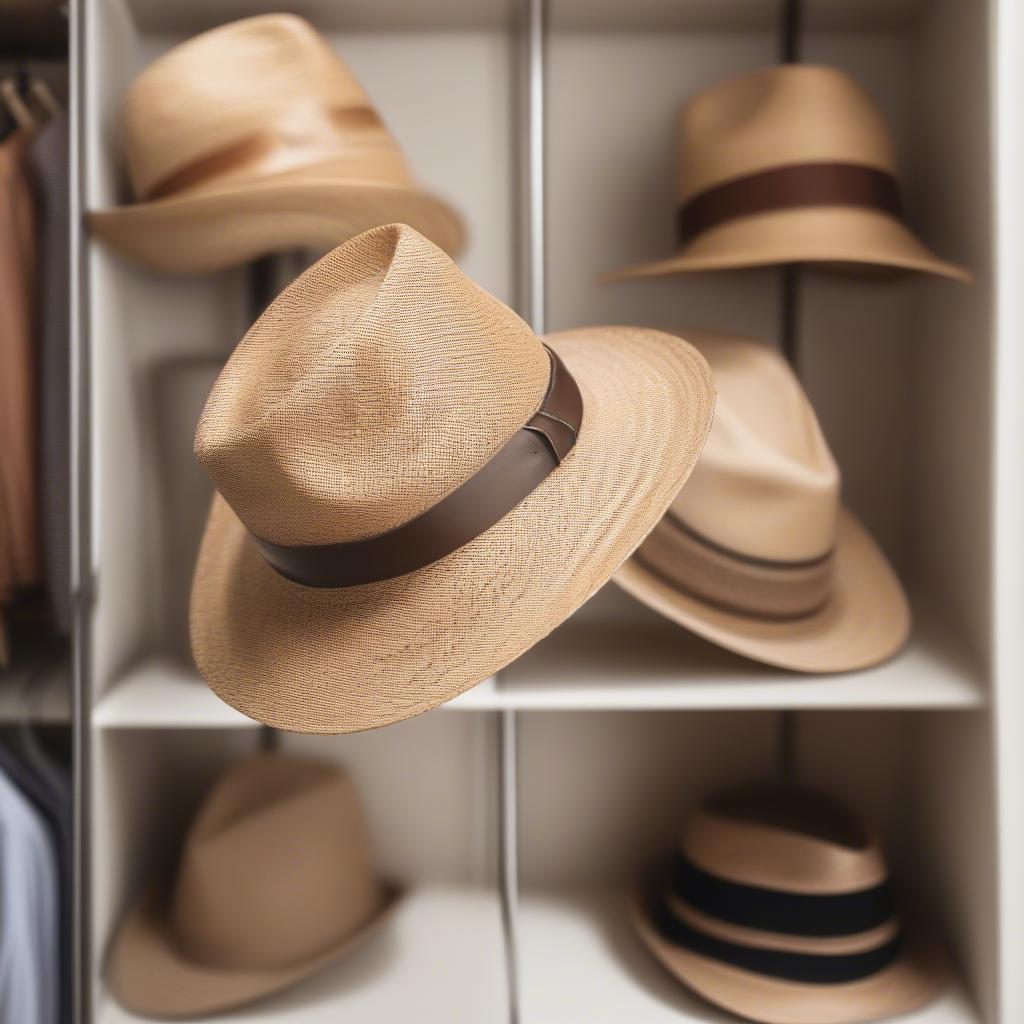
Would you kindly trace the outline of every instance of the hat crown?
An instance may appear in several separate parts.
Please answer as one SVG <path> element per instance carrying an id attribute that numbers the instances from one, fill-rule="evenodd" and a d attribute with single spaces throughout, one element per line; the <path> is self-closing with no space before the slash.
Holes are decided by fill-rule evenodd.
<path id="1" fill-rule="evenodd" d="M 184 954 L 198 962 L 219 967 L 263 969 L 281 967 L 302 961 L 355 933 L 380 907 L 382 896 L 372 872 L 366 824 L 356 793 L 344 773 L 335 766 L 273 754 L 255 756 L 234 767 L 219 781 L 203 803 L 186 840 L 172 897 L 170 920 L 175 939 Z"/>
<path id="2" fill-rule="evenodd" d="M 757 786 L 725 792 L 705 801 L 687 823 L 680 846 L 687 859 L 705 871 L 732 882 L 774 891 L 812 895 L 836 895 L 866 890 L 884 883 L 889 874 L 880 846 L 859 819 L 845 805 L 819 792 L 795 787 Z"/>
<path id="3" fill-rule="evenodd" d="M 271 14 L 236 21 L 191 38 L 148 66 L 128 89 L 123 106 L 123 128 L 130 180 L 137 197 L 144 198 L 198 165 L 197 180 L 220 184 L 229 178 L 245 179 L 324 162 L 338 163 L 355 178 L 408 186 L 411 177 L 400 149 L 375 116 L 362 86 L 311 24 L 296 15 Z"/>
<path id="4" fill-rule="evenodd" d="M 701 332 L 685 332 L 708 361 L 716 378 L 718 397 L 712 429 L 696 468 L 671 507 L 674 515 L 699 535 L 730 551 L 748 557 L 783 562 L 796 562 L 820 558 L 829 552 L 834 544 L 839 514 L 840 475 L 811 406 L 796 377 L 779 354 L 766 345 L 746 339 Z"/>
<path id="5" fill-rule="evenodd" d="M 773 168 L 823 162 L 861 165 L 895 173 L 895 154 L 884 119 L 870 96 L 849 76 L 838 69 L 809 65 L 787 65 L 756 71 L 730 79 L 693 97 L 682 108 L 679 120 L 678 198 L 683 201 L 716 185 Z"/>
<path id="6" fill-rule="evenodd" d="M 394 224 L 365 233 L 334 250 L 302 275 L 276 299 L 236 348 L 211 392 L 196 432 L 195 453 L 217 488 L 252 534 L 274 544 L 305 545 L 348 542 L 383 533 L 421 514 L 474 474 L 538 409 L 548 386 L 551 362 L 541 342 L 509 308 L 471 282 L 444 253 L 409 227 Z"/>

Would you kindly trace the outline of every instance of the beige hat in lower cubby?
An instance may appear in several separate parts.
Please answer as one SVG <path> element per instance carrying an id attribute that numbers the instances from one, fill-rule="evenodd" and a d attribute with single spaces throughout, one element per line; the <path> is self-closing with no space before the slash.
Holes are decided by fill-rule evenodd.
<path id="1" fill-rule="evenodd" d="M 192 821 L 172 883 L 154 886 L 127 914 L 118 929 L 109 954 L 107 973 L 111 991 L 130 1012 L 163 1019 L 199 1017 L 253 1002 L 290 987 L 352 951 L 381 927 L 398 902 L 398 890 L 377 880 L 373 872 L 366 820 L 350 779 L 335 765 L 278 754 L 259 754 L 234 765 L 215 784 Z"/>
<path id="2" fill-rule="evenodd" d="M 327 255 L 283 291 L 237 346 L 211 393 L 197 430 L 195 453 L 217 489 L 196 567 L 191 600 L 191 641 L 197 666 L 213 690 L 230 705 L 267 725 L 304 732 L 339 733 L 383 726 L 434 708 L 487 678 L 542 639 L 599 589 L 656 524 L 691 472 L 711 426 L 715 389 L 705 360 L 686 342 L 657 330 L 626 327 L 583 328 L 540 338 L 504 304 L 468 280 L 447 256 L 411 228 L 395 225 L 365 233 Z"/>
<path id="3" fill-rule="evenodd" d="M 88 214 L 93 231 L 123 256 L 162 272 L 199 273 L 235 265 L 265 254 L 299 248 L 328 249 L 369 228 L 398 220 L 411 224 L 453 255 L 465 244 L 462 220 L 448 203 L 417 185 L 400 147 L 375 110 L 359 82 L 319 32 L 300 16 L 274 13 L 231 22 L 184 41 L 147 67 L 130 86 L 123 104 L 122 129 L 133 202 Z"/>
<path id="4" fill-rule="evenodd" d="M 862 525 L 840 503 L 840 475 L 806 394 L 783 358 L 766 344 L 721 334 L 686 331 L 686 335 L 707 359 L 719 389 L 714 425 L 696 470 L 654 531 L 614 578 L 623 589 L 665 616 L 724 648 L 766 664 L 803 672 L 824 673 L 862 669 L 888 659 L 904 646 L 910 630 L 910 609 L 898 578 Z"/>
<path id="5" fill-rule="evenodd" d="M 848 74 L 833 68 L 810 65 L 784 65 L 751 72 L 727 80 L 693 97 L 680 113 L 677 230 L 679 247 L 674 256 L 609 274 L 609 280 L 797 263 L 842 268 L 916 271 L 969 282 L 970 272 L 935 255 L 916 237 L 905 222 L 894 147 L 884 120 L 872 99 Z"/>
<path id="6" fill-rule="evenodd" d="M 667 970 L 703 998 L 742 1017 L 767 1024 L 857 1024 L 913 1011 L 937 995 L 949 980 L 947 961 L 934 943 L 907 929 L 897 912 L 884 853 L 860 820 L 845 807 L 818 793 L 787 787 L 763 787 L 732 791 L 705 800 L 688 822 L 669 867 L 640 891 L 633 903 L 633 920 L 642 940 Z"/>

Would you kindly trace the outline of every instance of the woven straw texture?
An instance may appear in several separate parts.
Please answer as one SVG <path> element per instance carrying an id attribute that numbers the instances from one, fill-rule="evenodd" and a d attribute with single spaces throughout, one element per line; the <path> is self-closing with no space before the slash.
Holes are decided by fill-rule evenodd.
<path id="1" fill-rule="evenodd" d="M 365 235 L 325 258 L 285 292 L 243 341 L 213 392 L 197 433 L 196 452 L 221 493 L 214 500 L 194 579 L 191 621 L 193 652 L 203 676 L 225 701 L 264 724 L 304 732 L 339 733 L 385 725 L 433 708 L 488 677 L 540 640 L 602 586 L 656 523 L 694 466 L 711 424 L 714 387 L 706 363 L 687 343 L 658 331 L 608 327 L 565 332 L 546 339 L 576 378 L 585 402 L 580 440 L 561 465 L 529 496 L 486 533 L 439 562 L 395 580 L 336 590 L 306 588 L 280 577 L 260 558 L 242 523 L 267 540 L 282 543 L 339 542 L 383 532 L 426 509 L 474 472 L 537 410 L 548 382 L 547 358 L 541 343 L 511 311 L 467 281 L 449 259 L 407 227 L 391 227 Z"/>
<path id="2" fill-rule="evenodd" d="M 397 220 L 412 224 L 451 254 L 464 245 L 464 228 L 458 215 L 444 202 L 416 187 L 399 145 L 376 116 L 361 85 L 311 24 L 293 15 L 274 14 L 240 20 L 199 35 L 174 48 L 143 71 L 125 96 L 122 136 L 136 203 L 90 214 L 90 223 L 102 238 L 127 257 L 166 272 L 202 272 L 229 266 L 265 253 L 300 247 L 328 248 L 374 226 Z M 162 197 L 159 189 L 185 174 L 181 186 Z"/>

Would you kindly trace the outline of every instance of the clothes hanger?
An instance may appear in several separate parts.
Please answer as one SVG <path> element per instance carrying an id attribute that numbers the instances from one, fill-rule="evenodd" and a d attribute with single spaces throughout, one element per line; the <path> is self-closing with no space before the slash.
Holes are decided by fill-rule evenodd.
<path id="1" fill-rule="evenodd" d="M 51 118 L 59 114 L 62 110 L 61 104 L 45 81 L 36 75 L 32 75 L 29 81 L 29 91 L 35 98 L 39 106 L 45 111 L 47 119 Z"/>
<path id="2" fill-rule="evenodd" d="M 37 123 L 30 109 L 21 96 L 16 79 L 12 76 L 0 81 L 0 100 L 15 123 L 18 129 L 30 132 L 36 131 Z"/>

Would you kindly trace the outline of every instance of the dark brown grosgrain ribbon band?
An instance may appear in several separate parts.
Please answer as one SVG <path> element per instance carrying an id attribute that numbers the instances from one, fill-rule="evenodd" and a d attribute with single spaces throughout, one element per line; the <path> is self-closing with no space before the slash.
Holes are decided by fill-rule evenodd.
<path id="1" fill-rule="evenodd" d="M 277 572 L 296 583 L 317 588 L 343 588 L 392 579 L 428 566 L 474 540 L 516 507 L 559 465 L 577 443 L 583 415 L 582 396 L 572 375 L 554 352 L 548 349 L 551 365 L 549 387 L 538 411 L 469 479 L 421 515 L 385 533 L 364 540 L 334 544 L 302 546 L 277 545 L 252 537 L 264 558 Z"/>
<path id="2" fill-rule="evenodd" d="M 773 168 L 726 182 L 695 195 L 680 207 L 677 216 L 677 228 L 680 244 L 688 243 L 707 230 L 734 219 L 782 209 L 827 206 L 848 206 L 875 209 L 899 218 L 902 208 L 899 185 L 890 173 L 874 167 L 841 162 L 818 162 Z"/>

